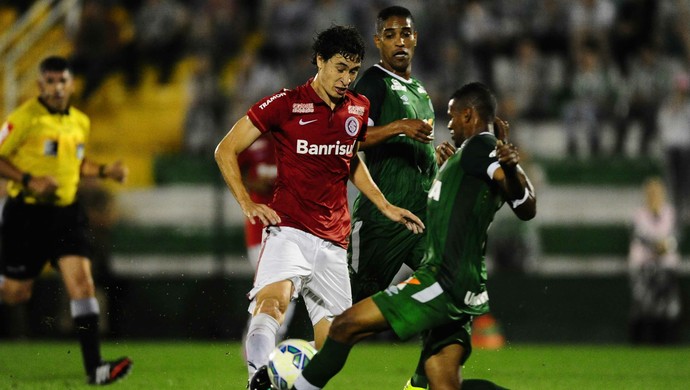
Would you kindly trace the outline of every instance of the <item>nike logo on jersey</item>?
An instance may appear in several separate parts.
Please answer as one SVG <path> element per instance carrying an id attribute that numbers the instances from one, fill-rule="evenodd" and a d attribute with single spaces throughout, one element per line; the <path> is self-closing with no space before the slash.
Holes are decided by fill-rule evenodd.
<path id="1" fill-rule="evenodd" d="M 317 119 L 306 121 L 302 119 L 300 119 L 299 122 L 300 125 L 304 125 L 318 121 L 317 120 Z"/>

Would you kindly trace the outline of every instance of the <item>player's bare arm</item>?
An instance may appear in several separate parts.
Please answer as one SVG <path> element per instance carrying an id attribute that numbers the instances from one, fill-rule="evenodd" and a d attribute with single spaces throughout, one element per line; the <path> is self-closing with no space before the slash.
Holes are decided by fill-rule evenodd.
<path id="1" fill-rule="evenodd" d="M 432 131 L 434 130 L 430 124 L 420 119 L 400 119 L 382 126 L 371 126 L 367 128 L 367 139 L 359 146 L 362 150 L 382 142 L 394 136 L 404 135 L 416 141 L 423 143 L 429 143 L 433 141 Z"/>
<path id="2" fill-rule="evenodd" d="M 279 223 L 280 219 L 276 212 L 265 204 L 258 204 L 252 201 L 241 177 L 241 172 L 238 161 L 238 155 L 253 143 L 261 134 L 260 130 L 253 125 L 246 115 L 239 120 L 235 124 L 224 138 L 220 142 L 216 148 L 214 156 L 225 181 L 237 201 L 242 209 L 244 214 L 252 224 L 256 224 L 257 218 L 264 225 L 274 225 Z"/>
<path id="3" fill-rule="evenodd" d="M 408 210 L 390 204 L 373 180 L 365 164 L 359 158 L 355 153 L 351 161 L 351 168 L 350 179 L 355 186 L 387 217 L 393 221 L 403 224 L 409 230 L 416 234 L 422 233 L 425 227 L 422 221 L 414 214 Z"/>

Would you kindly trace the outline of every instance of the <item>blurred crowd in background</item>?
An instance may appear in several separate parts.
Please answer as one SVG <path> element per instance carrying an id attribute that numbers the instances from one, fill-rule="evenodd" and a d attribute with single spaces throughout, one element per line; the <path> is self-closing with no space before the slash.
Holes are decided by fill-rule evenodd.
<path id="1" fill-rule="evenodd" d="M 185 79 L 188 89 L 182 152 L 194 156 L 211 156 L 217 143 L 233 123 L 259 98 L 299 84 L 315 73 L 311 60 L 311 46 L 315 33 L 335 24 L 356 25 L 368 45 L 363 69 L 379 60 L 373 40 L 376 13 L 387 5 L 398 4 L 412 10 L 419 36 L 412 74 L 423 82 L 432 97 L 436 113 L 436 137 L 444 141 L 448 96 L 466 82 L 479 80 L 493 87 L 499 99 L 499 115 L 510 122 L 516 133 L 512 140 L 527 154 L 534 152 L 533 141 L 520 130 L 545 122 L 556 123 L 563 145 L 559 155 L 562 159 L 623 158 L 652 159 L 664 167 L 664 178 L 681 223 L 690 222 L 690 12 L 690 0 L 372 0 L 83 0 L 68 15 L 64 26 L 72 48 L 70 58 L 82 83 L 76 97 L 77 105 L 85 105 L 114 73 L 128 91 L 138 88 L 145 67 L 156 69 L 156 83 L 168 84 L 182 61 L 194 64 Z M 2 4 L 16 7 L 18 15 L 27 10 L 32 2 L 3 0 Z"/>
<path id="2" fill-rule="evenodd" d="M 67 21 L 68 35 L 73 42 L 72 60 L 78 73 L 87 79 L 80 97 L 86 101 L 110 73 L 120 71 L 128 87 L 137 87 L 143 65 L 153 65 L 158 71 L 158 81 L 166 84 L 179 61 L 192 55 L 199 62 L 194 80 L 192 109 L 213 111 L 214 116 L 230 116 L 232 121 L 257 99 L 280 88 L 296 85 L 315 72 L 310 62 L 310 47 L 314 33 L 334 24 L 356 25 L 369 45 L 364 66 L 374 63 L 378 56 L 372 40 L 376 12 L 393 3 L 408 7 L 414 16 L 420 37 L 413 71 L 429 88 L 438 116 L 444 116 L 448 96 L 466 81 L 481 80 L 499 92 L 502 116 L 511 121 L 561 119 L 568 137 L 567 150 L 568 155 L 624 153 L 631 123 L 639 120 L 643 133 L 639 145 L 630 148 L 634 154 L 647 155 L 652 140 L 669 141 L 674 138 L 656 127 L 663 103 L 680 90 L 687 93 L 690 50 L 690 0 L 402 0 L 398 1 L 310 0 L 83 0 L 81 8 L 74 10 Z M 615 142 L 609 150 L 603 150 L 599 135 L 603 123 L 612 126 L 616 134 Z M 233 58 L 242 61 L 230 83 L 224 73 Z M 31 2 L 8 1 L 25 10 Z M 579 131 L 586 134 L 584 145 L 577 144 Z M 190 126 L 190 131 L 203 131 L 209 126 Z M 216 118 L 220 126 L 226 127 L 228 120 Z"/>

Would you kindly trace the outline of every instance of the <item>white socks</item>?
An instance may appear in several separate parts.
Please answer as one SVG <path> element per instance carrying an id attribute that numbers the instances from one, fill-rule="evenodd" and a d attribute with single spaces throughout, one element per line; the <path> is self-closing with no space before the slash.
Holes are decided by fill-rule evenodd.
<path id="1" fill-rule="evenodd" d="M 70 307 L 72 318 L 88 315 L 96 315 L 100 314 L 99 306 L 98 302 L 95 297 L 89 297 L 70 301 Z"/>
<path id="2" fill-rule="evenodd" d="M 276 335 L 280 326 L 279 322 L 268 314 L 260 313 L 252 317 L 247 334 L 246 346 L 245 347 L 249 377 L 251 378 L 258 368 L 267 364 L 269 355 L 276 346 Z"/>

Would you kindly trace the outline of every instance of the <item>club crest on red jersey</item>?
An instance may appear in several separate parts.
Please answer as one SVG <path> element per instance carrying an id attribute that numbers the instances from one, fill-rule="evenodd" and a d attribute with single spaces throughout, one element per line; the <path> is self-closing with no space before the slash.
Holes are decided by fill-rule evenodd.
<path id="1" fill-rule="evenodd" d="M 355 136 L 358 132 L 360 127 L 360 123 L 356 117 L 348 117 L 346 121 L 345 122 L 345 129 L 347 134 L 351 136 Z"/>

